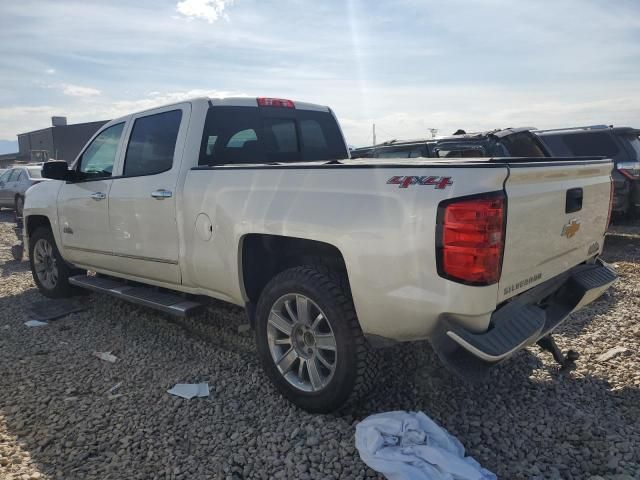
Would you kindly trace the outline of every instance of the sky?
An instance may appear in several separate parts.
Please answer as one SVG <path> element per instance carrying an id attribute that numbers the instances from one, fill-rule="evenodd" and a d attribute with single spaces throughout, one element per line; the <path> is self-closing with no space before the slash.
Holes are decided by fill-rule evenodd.
<path id="1" fill-rule="evenodd" d="M 112 1 L 69 0 L 41 1 L 1 2 L 0 7 L 0 146 L 16 139 L 18 133 L 49 126 L 51 115 L 66 115 L 70 123 L 107 119 L 195 96 L 273 96 L 329 105 L 336 112 L 350 146 L 370 145 L 375 122 L 378 140 L 430 137 L 430 127 L 445 135 L 461 128 L 470 131 L 523 126 L 546 128 L 595 124 L 640 125 L 640 2 L 636 0 L 482 0 L 405 0 L 387 1 L 357 0 L 166 0 Z"/>

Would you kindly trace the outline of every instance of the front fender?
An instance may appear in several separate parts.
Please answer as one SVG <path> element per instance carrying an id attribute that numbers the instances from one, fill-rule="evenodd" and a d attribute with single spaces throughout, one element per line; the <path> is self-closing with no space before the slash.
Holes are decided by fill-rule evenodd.
<path id="1" fill-rule="evenodd" d="M 24 215 L 24 245 L 27 252 L 29 247 L 28 242 L 30 233 L 29 230 L 29 217 L 40 216 L 46 217 L 49 221 L 51 225 L 53 235 L 57 245 L 61 245 L 60 231 L 58 223 L 57 206 L 57 197 L 63 182 L 54 180 L 50 180 L 34 185 L 27 190 L 25 196 Z"/>

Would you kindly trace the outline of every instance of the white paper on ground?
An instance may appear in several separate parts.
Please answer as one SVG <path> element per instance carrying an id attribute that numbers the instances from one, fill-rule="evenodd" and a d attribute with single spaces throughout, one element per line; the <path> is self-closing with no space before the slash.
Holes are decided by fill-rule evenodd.
<path id="1" fill-rule="evenodd" d="M 373 469 L 383 474 L 390 480 L 496 480 L 497 476 L 482 467 L 473 458 L 464 456 L 464 448 L 460 441 L 439 426 L 422 412 L 395 411 L 370 416 L 357 425 L 355 437 L 356 445 L 363 462 Z"/>
<path id="2" fill-rule="evenodd" d="M 111 363 L 115 363 L 117 359 L 117 357 L 109 352 L 99 352 L 95 351 L 94 350 L 93 355 L 100 359 Z"/>
<path id="3" fill-rule="evenodd" d="M 608 351 L 598 356 L 596 360 L 600 362 L 607 361 L 618 355 L 618 354 L 625 353 L 629 350 L 628 349 L 624 347 L 618 346 L 608 350 Z"/>
<path id="4" fill-rule="evenodd" d="M 122 382 L 118 382 L 110 388 L 107 392 L 109 394 L 111 394 L 116 390 L 122 385 Z"/>
<path id="5" fill-rule="evenodd" d="M 43 322 L 36 320 L 30 320 L 24 323 L 24 324 L 29 327 L 34 327 L 45 326 L 49 324 L 47 322 Z"/>
<path id="6" fill-rule="evenodd" d="M 189 399 L 196 397 L 207 397 L 209 394 L 209 387 L 207 382 L 196 384 L 177 384 L 171 389 L 167 390 L 167 393 L 184 398 Z"/>

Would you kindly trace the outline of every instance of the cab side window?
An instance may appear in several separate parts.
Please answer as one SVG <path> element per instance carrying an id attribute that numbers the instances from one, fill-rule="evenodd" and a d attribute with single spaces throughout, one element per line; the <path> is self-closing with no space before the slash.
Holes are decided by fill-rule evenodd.
<path id="1" fill-rule="evenodd" d="M 5 172 L 0 176 L 0 182 L 4 182 L 4 183 L 8 182 L 8 180 L 12 172 L 13 171 L 9 170 Z"/>
<path id="2" fill-rule="evenodd" d="M 111 177 L 113 168 L 121 135 L 124 127 L 124 123 L 120 123 L 107 128 L 98 135 L 85 150 L 80 158 L 78 170 L 84 179 Z"/>
<path id="3" fill-rule="evenodd" d="M 135 122 L 130 137 L 125 159 L 123 176 L 129 176 L 151 175 L 163 172 L 172 169 L 175 148 L 182 116 L 182 110 L 175 110 L 138 118 Z"/>

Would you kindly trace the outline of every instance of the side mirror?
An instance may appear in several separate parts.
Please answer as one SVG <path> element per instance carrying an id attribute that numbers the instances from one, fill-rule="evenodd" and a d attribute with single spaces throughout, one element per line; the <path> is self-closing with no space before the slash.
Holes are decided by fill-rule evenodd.
<path id="1" fill-rule="evenodd" d="M 75 176 L 74 174 L 75 172 L 69 169 L 66 161 L 48 161 L 43 164 L 41 174 L 43 178 L 66 181 L 72 181 Z"/>

